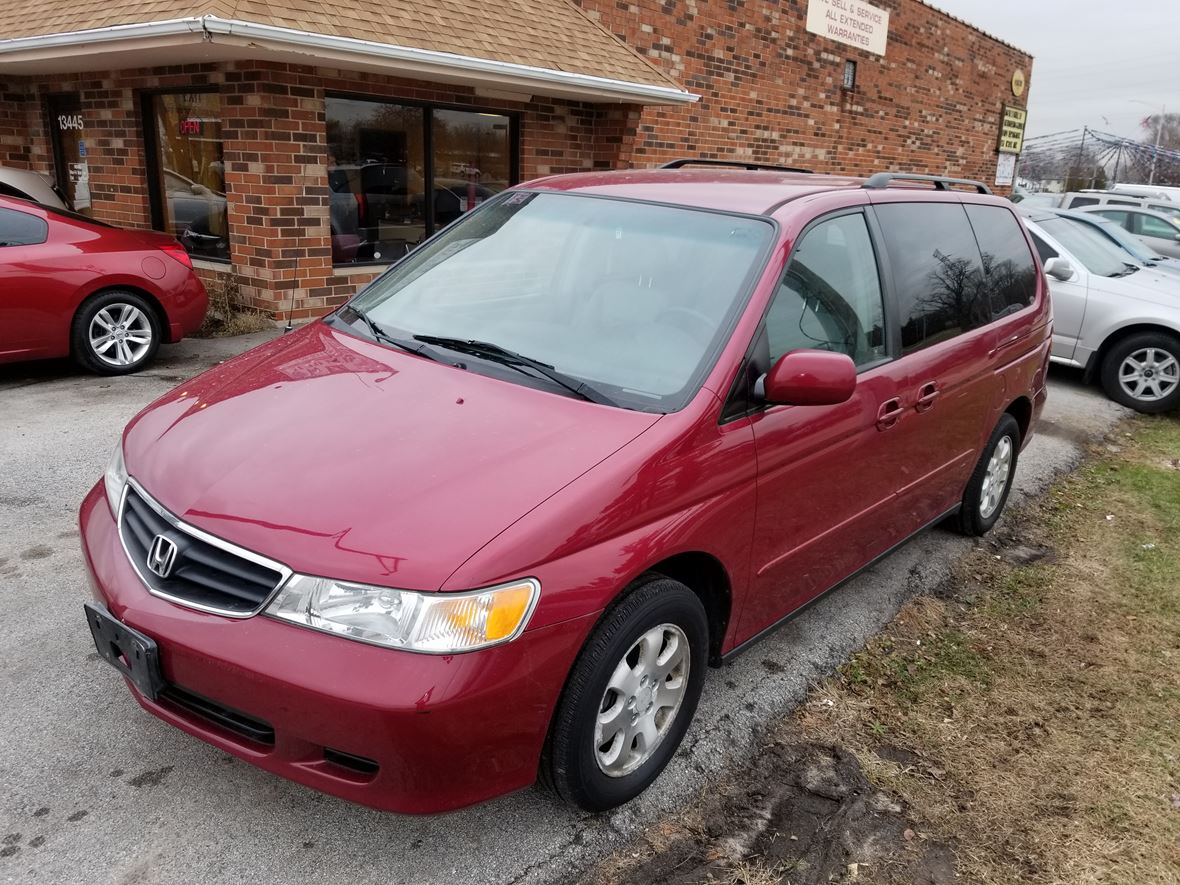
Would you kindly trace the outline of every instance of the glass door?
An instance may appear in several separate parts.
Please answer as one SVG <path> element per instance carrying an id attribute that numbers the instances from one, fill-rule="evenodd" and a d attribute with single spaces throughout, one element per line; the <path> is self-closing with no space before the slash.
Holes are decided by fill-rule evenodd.
<path id="1" fill-rule="evenodd" d="M 74 93 L 47 96 L 47 105 L 51 142 L 54 159 L 56 185 L 74 211 L 87 215 L 92 215 L 88 161 L 88 150 L 85 132 L 85 120 L 79 95 Z"/>

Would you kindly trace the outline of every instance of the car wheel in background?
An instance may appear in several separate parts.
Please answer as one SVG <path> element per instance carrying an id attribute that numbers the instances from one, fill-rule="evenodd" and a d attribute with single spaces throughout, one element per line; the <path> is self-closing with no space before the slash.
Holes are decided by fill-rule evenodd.
<path id="1" fill-rule="evenodd" d="M 133 292 L 114 290 L 94 295 L 81 305 L 74 317 L 71 332 L 71 352 L 76 362 L 84 368 L 100 374 L 114 375 L 131 373 L 140 370 L 154 355 L 161 341 L 159 323 L 154 311 L 143 297 Z"/>
<path id="2" fill-rule="evenodd" d="M 966 488 L 956 520 L 958 531 L 969 536 L 980 536 L 989 531 L 1000 517 L 1010 492 L 1019 454 L 1021 433 L 1018 424 L 1011 414 L 1005 413 L 1001 417 L 986 445 Z"/>
<path id="3" fill-rule="evenodd" d="M 1144 332 L 1131 335 L 1116 343 L 1106 354 L 1101 365 L 1101 382 L 1106 393 L 1114 401 L 1143 413 L 1160 413 L 1180 406 L 1180 338 L 1161 332 Z"/>
<path id="4" fill-rule="evenodd" d="M 563 799 L 588 811 L 604 811 L 631 800 L 652 783 L 675 753 L 693 717 L 701 693 L 708 654 L 708 622 L 701 600 L 686 586 L 669 578 L 653 577 L 635 587 L 597 626 L 576 661 L 555 714 L 541 776 Z"/>

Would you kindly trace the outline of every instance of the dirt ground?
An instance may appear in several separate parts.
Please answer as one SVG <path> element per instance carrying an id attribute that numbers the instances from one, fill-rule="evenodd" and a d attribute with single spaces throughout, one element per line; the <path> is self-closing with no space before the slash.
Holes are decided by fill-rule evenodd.
<path id="1" fill-rule="evenodd" d="M 963 559 L 937 595 L 918 597 L 834 678 L 817 686 L 796 714 L 769 727 L 763 748 L 750 767 L 715 782 L 690 806 L 676 812 L 594 870 L 583 882 L 758 885 L 841 882 L 898 883 L 1180 883 L 1180 492 L 1180 417 L 1131 419 L 1094 451 L 1083 466 L 1002 523 Z"/>

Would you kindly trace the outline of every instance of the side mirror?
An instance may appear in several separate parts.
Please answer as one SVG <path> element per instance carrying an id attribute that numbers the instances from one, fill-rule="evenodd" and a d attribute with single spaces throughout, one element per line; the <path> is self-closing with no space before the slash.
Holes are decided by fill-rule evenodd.
<path id="1" fill-rule="evenodd" d="M 855 391 L 857 376 L 855 364 L 847 355 L 822 350 L 796 350 L 783 355 L 762 380 L 762 394 L 765 401 L 774 404 L 813 405 L 834 405 L 848 401 Z"/>
<path id="2" fill-rule="evenodd" d="M 1044 268 L 1045 274 L 1060 281 L 1070 281 L 1074 276 L 1074 270 L 1071 264 L 1067 259 L 1060 257 L 1051 257 L 1045 263 Z"/>

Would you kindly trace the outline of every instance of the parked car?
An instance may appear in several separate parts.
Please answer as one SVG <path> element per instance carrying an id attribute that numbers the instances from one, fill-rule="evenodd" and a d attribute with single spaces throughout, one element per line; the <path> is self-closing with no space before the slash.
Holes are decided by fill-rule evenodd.
<path id="1" fill-rule="evenodd" d="M 1180 285 L 1175 278 L 1141 266 L 1103 236 L 1085 223 L 1042 210 L 1027 210 L 1026 222 L 1049 278 L 1054 309 L 1053 360 L 1084 369 L 1086 380 L 1099 379 L 1109 398 L 1142 412 L 1159 413 L 1180 406 Z"/>
<path id="2" fill-rule="evenodd" d="M 1154 250 L 1139 238 L 1134 236 L 1120 224 L 1097 213 L 1066 210 L 1053 210 L 1053 214 L 1070 219 L 1086 225 L 1116 246 L 1140 265 L 1170 276 L 1180 277 L 1180 259 L 1164 256 Z M 1022 204 L 1021 210 L 1029 208 Z"/>
<path id="3" fill-rule="evenodd" d="M 1127 193 L 1120 190 L 1085 190 L 1063 194 L 1055 207 L 1078 210 L 1097 208 L 1126 207 L 1149 210 L 1180 219 L 1180 205 L 1167 198 L 1143 196 L 1136 193 Z"/>
<path id="4" fill-rule="evenodd" d="M 926 527 L 948 519 L 964 534 L 983 535 L 997 522 L 1045 398 L 1051 306 L 1030 240 L 1010 206 L 980 185 L 882 173 L 866 179 L 709 168 L 553 176 L 496 195 L 415 250 L 332 315 L 189 380 L 130 421 L 106 474 L 81 504 L 81 533 L 95 598 L 85 611 L 99 653 L 123 673 L 137 701 L 152 714 L 259 767 L 355 802 L 406 813 L 444 812 L 544 780 L 576 806 L 601 811 L 636 797 L 673 758 L 696 709 L 708 664 L 718 664 Z"/>
<path id="5" fill-rule="evenodd" d="M 68 211 L 9 197 L 0 197 L 0 362 L 70 356 L 85 369 L 102 374 L 126 374 L 142 368 L 153 356 L 161 342 L 176 342 L 200 326 L 207 310 L 207 295 L 184 248 L 172 237 L 158 232 L 119 229 Z"/>
<path id="6" fill-rule="evenodd" d="M 1180 258 L 1180 217 L 1174 217 L 1169 214 L 1152 210 L 1126 207 L 1113 208 L 1109 207 L 1086 207 L 1079 211 L 1091 212 L 1116 222 L 1157 251 L 1172 258 Z"/>
<path id="7" fill-rule="evenodd" d="M 0 166 L 0 197 L 9 197 L 26 200 L 61 209 L 69 209 L 68 203 L 63 193 L 52 183 L 36 172 Z"/>

